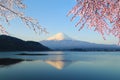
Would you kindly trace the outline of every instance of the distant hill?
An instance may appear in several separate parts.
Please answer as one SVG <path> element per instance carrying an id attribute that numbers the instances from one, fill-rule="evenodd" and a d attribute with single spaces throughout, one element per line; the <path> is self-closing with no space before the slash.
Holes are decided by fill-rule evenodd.
<path id="1" fill-rule="evenodd" d="M 116 45 L 99 44 L 93 43 L 82 41 L 76 40 L 69 37 L 63 33 L 59 33 L 53 36 L 48 38 L 48 39 L 41 41 L 39 42 L 42 44 L 54 50 L 63 50 L 78 51 L 120 51 L 120 46 Z"/>
<path id="2" fill-rule="evenodd" d="M 46 51 L 50 50 L 48 47 L 44 46 L 41 44 L 37 42 L 31 41 L 24 41 L 20 39 L 13 37 L 4 35 L 0 35 L 0 51 Z"/>

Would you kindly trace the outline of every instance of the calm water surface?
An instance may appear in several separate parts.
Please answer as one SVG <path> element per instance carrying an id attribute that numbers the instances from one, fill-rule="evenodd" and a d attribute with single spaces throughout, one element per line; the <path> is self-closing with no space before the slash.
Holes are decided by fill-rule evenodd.
<path id="1" fill-rule="evenodd" d="M 15 63 L 11 63 L 7 64 L 0 63 L 0 80 L 120 80 L 120 52 L 0 52 L 0 58 L 5 58 L 18 59 L 22 59 L 22 61 L 19 61 Z M 40 55 L 32 56 L 26 55 L 28 56 L 16 55 L 21 53 L 36 54 L 50 54 L 48 55 Z"/>

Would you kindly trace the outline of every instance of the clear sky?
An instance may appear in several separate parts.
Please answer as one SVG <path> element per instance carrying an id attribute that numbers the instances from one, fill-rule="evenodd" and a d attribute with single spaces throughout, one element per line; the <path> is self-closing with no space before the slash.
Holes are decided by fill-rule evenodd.
<path id="1" fill-rule="evenodd" d="M 33 17 L 39 21 L 41 25 L 45 27 L 49 33 L 50 34 L 43 34 L 39 35 L 34 33 L 35 32 L 31 30 L 24 25 L 23 25 L 21 21 L 17 19 L 15 19 L 12 21 L 11 22 L 10 27 L 7 28 L 8 32 L 13 36 L 20 38 L 24 40 L 29 40 L 38 41 L 46 39 L 48 37 L 60 32 L 62 32 L 68 35 L 68 36 L 78 40 L 92 42 L 96 43 L 109 44 L 117 44 L 118 40 L 112 36 L 107 36 L 107 40 L 103 40 L 102 36 L 99 33 L 95 32 L 92 30 L 86 28 L 82 29 L 84 30 L 78 31 L 79 27 L 76 28 L 74 25 L 75 25 L 76 21 L 70 22 L 70 16 L 68 17 L 66 16 L 69 11 L 75 4 L 75 0 L 24 0 L 24 2 L 27 6 L 26 10 L 25 11 L 25 15 Z"/>

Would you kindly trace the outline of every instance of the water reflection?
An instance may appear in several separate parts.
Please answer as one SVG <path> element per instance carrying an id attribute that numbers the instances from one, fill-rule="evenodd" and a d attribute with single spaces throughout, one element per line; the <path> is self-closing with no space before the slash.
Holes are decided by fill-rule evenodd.
<path id="1" fill-rule="evenodd" d="M 50 54 L 48 55 L 41 55 L 37 56 L 27 55 L 17 55 L 15 54 L 20 54 L 21 52 L 12 54 L 8 52 L 9 53 L 1 54 L 0 52 L 0 80 L 120 80 L 120 53 L 118 52 L 111 53 L 103 52 L 104 53 L 98 52 L 62 52 L 32 52 L 26 52 L 29 54 Z M 1 67 L 1 66 L 5 66 L 5 67 Z M 6 65 L 7 66 L 9 67 L 6 68 Z"/>
<path id="2" fill-rule="evenodd" d="M 0 58 L 0 67 L 6 67 L 10 66 L 21 63 L 21 62 L 26 61 L 32 61 L 30 60 L 19 59 L 7 58 Z"/>
<path id="3" fill-rule="evenodd" d="M 43 61 L 46 63 L 54 67 L 59 70 L 61 70 L 66 67 L 67 67 L 71 64 L 75 62 L 76 61 L 71 60 L 69 56 L 68 55 L 63 53 L 64 52 L 57 52 L 55 53 L 49 53 L 52 54 L 57 54 L 55 55 L 51 55 L 47 56 L 47 58 Z M 58 56 L 58 54 L 59 54 L 59 55 Z"/>
<path id="4" fill-rule="evenodd" d="M 60 61 L 55 60 L 57 61 L 49 60 L 48 61 L 44 61 L 47 63 L 59 70 L 61 70 L 66 67 L 70 65 L 70 63 L 71 65 L 73 61 L 66 61 L 60 60 L 62 61 L 58 60 Z"/>
<path id="5" fill-rule="evenodd" d="M 3 67 L 13 65 L 19 63 L 23 61 L 22 59 L 18 59 L 6 58 L 1 58 L 0 61 L 0 66 Z"/>
<path id="6" fill-rule="evenodd" d="M 24 53 L 24 55 L 15 55 L 19 53 L 12 54 L 10 57 L 12 58 L 6 58 L 3 56 L 5 58 L 0 58 L 0 67 L 13 65 L 18 64 L 24 61 L 40 61 L 48 64 L 59 70 L 61 70 L 67 67 L 68 67 L 74 63 L 80 61 L 90 61 L 95 59 L 93 58 L 83 56 L 73 55 L 72 55 L 69 53 L 58 52 L 54 52 L 40 53 L 33 53 L 33 55 L 30 51 L 30 53 L 26 52 L 28 53 Z M 46 55 L 40 55 L 42 54 L 48 54 Z M 19 54 L 21 54 L 20 52 Z M 37 56 L 34 56 L 35 55 Z M 40 65 L 40 62 L 39 63 Z"/>
<path id="7" fill-rule="evenodd" d="M 16 64 L 18 64 L 24 61 L 41 61 L 50 65 L 56 68 L 57 69 L 61 70 L 62 69 L 68 66 L 72 63 L 73 63 L 73 60 L 69 60 L 71 59 L 67 56 L 69 55 L 67 55 L 62 52 L 53 52 L 47 53 L 48 54 L 50 55 L 43 55 L 39 56 L 41 55 L 37 56 L 39 54 L 38 52 L 36 56 L 36 54 L 35 52 L 36 57 L 35 55 L 34 57 L 34 52 L 33 54 L 31 53 L 30 52 L 30 56 L 28 52 L 27 53 L 24 53 L 28 55 L 16 55 L 16 52 L 15 54 L 11 54 L 12 55 L 9 54 L 7 54 L 11 56 L 10 57 L 11 58 L 5 58 L 6 55 L 8 57 L 7 55 L 6 53 L 4 57 L 3 55 L 3 58 L 0 58 L 0 67 L 5 67 L 12 66 Z M 46 53 L 41 53 L 42 54 L 46 54 Z M 21 54 L 20 52 L 19 54 Z M 40 62 L 39 63 L 40 65 Z"/>

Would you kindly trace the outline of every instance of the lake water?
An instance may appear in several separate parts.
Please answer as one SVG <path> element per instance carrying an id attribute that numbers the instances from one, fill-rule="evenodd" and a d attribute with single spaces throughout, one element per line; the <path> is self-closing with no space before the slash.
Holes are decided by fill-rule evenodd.
<path id="1" fill-rule="evenodd" d="M 9 62 L 9 64 L 4 64 L 7 62 L 0 63 L 0 80 L 120 80 L 120 52 L 63 52 L 59 51 L 57 52 L 0 52 L 0 59 L 6 58 L 15 59 L 21 59 L 23 60 L 13 63 Z M 15 55 L 20 53 L 39 54 L 50 54 L 48 55 L 34 55 L 32 56 L 28 55 Z"/>

